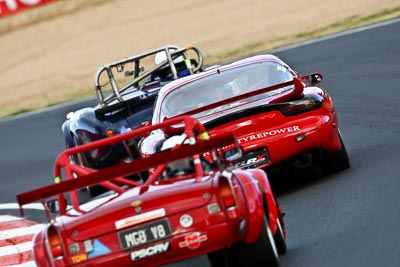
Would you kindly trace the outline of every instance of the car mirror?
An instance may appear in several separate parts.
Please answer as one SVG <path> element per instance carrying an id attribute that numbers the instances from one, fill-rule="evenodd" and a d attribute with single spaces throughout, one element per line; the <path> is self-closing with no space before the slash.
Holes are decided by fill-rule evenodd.
<path id="1" fill-rule="evenodd" d="M 224 158 L 226 161 L 231 162 L 235 161 L 242 158 L 243 154 L 243 151 L 241 147 L 238 146 L 232 149 L 227 150 L 223 152 Z"/>
<path id="2" fill-rule="evenodd" d="M 309 86 L 314 86 L 321 83 L 323 79 L 323 78 L 322 74 L 318 73 L 312 73 L 314 74 L 310 74 L 302 76 L 301 75 L 301 80 L 304 82 Z"/>

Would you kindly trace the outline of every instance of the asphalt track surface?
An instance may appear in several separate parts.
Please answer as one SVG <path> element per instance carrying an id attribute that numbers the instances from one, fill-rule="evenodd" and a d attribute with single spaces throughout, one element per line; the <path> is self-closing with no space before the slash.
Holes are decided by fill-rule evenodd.
<path id="1" fill-rule="evenodd" d="M 286 215 L 288 253 L 281 257 L 281 266 L 400 266 L 400 260 L 400 100 L 400 21 L 387 25 L 294 47 L 287 49 L 272 51 L 302 74 L 318 71 L 324 74 L 323 86 L 329 91 L 335 103 L 339 119 L 339 125 L 353 166 L 348 170 L 329 176 L 306 182 L 299 186 L 291 187 L 279 194 L 278 200 Z M 16 194 L 52 183 L 53 162 L 56 156 L 64 147 L 60 126 L 69 111 L 88 105 L 87 101 L 81 101 L 0 121 L 0 174 L 1 180 L 0 203 L 15 203 Z M 184 262 L 175 264 L 169 266 L 207 266 L 204 256 Z M 18 211 L 13 209 L 1 209 L 0 214 L 18 215 Z M 41 220 L 38 211 L 28 211 L 30 219 Z"/>

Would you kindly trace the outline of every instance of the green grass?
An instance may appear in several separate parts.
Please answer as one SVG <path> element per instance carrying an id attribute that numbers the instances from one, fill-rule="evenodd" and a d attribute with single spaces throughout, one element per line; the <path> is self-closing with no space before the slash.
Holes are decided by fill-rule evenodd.
<path id="1" fill-rule="evenodd" d="M 267 39 L 247 44 L 226 52 L 218 54 L 214 54 L 204 55 L 205 59 L 205 65 L 211 65 L 220 62 L 228 61 L 233 59 L 284 46 L 327 35 L 355 28 L 383 21 L 400 17 L 400 5 L 397 8 L 385 9 L 369 15 L 363 16 L 353 16 L 326 26 L 312 29 L 312 30 L 290 35 Z M 51 106 L 92 95 L 96 95 L 93 88 L 88 88 L 77 93 L 61 95 L 56 98 L 48 98 L 38 104 L 24 104 L 2 109 L 0 112 L 0 119 L 10 116 L 30 111 L 37 109 Z M 98 3 L 104 2 L 107 0 L 91 0 Z M 69 10 L 65 10 L 66 13 L 76 11 L 73 9 Z M 39 17 L 40 21 L 48 18 L 49 17 Z M 0 34 L 3 32 L 0 28 Z"/>

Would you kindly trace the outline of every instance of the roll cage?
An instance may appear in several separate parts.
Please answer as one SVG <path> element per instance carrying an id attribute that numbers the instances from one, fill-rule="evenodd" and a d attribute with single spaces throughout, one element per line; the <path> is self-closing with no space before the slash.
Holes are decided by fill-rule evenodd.
<path id="1" fill-rule="evenodd" d="M 181 116 L 166 121 L 157 125 L 142 127 L 123 134 L 102 139 L 91 143 L 68 149 L 59 154 L 56 160 L 54 168 L 55 183 L 29 192 L 22 193 L 17 195 L 17 200 L 21 209 L 21 214 L 23 214 L 22 206 L 26 204 L 38 201 L 42 202 L 50 219 L 47 203 L 48 198 L 58 195 L 57 199 L 60 215 L 66 214 L 67 210 L 67 203 L 64 194 L 69 193 L 71 204 L 74 210 L 81 211 L 78 190 L 96 184 L 100 184 L 106 188 L 113 191 L 118 194 L 125 192 L 130 188 L 139 186 L 143 192 L 157 180 L 170 162 L 211 152 L 223 147 L 233 146 L 237 146 L 236 139 L 232 133 L 226 133 L 210 138 L 205 130 L 204 126 L 194 118 L 189 116 Z M 102 146 L 112 144 L 118 142 L 133 142 L 137 136 L 142 136 L 147 133 L 159 129 L 168 130 L 172 126 L 174 132 L 178 130 L 187 142 L 176 145 L 168 150 L 159 152 L 151 156 L 135 159 L 131 162 L 124 163 L 104 169 L 97 170 L 76 164 L 70 160 L 71 156 L 84 151 L 90 151 Z M 151 174 L 149 178 L 143 181 L 136 181 L 125 178 L 133 174 L 149 170 L 155 167 L 155 171 Z M 200 181 L 204 174 L 200 162 L 195 163 L 195 175 L 196 181 Z"/>
<path id="2" fill-rule="evenodd" d="M 115 100 L 121 102 L 125 100 L 121 97 L 123 92 L 130 88 L 134 91 L 144 91 L 142 85 L 157 81 L 153 78 L 159 73 L 160 74 L 167 72 L 170 74 L 169 79 L 171 80 L 179 78 L 179 70 L 184 69 L 188 70 L 190 74 L 196 73 L 202 70 L 203 58 L 201 51 L 196 46 L 190 45 L 184 47 L 180 47 L 175 45 L 168 45 L 129 57 L 123 58 L 113 62 L 105 64 L 96 71 L 94 78 L 94 85 L 99 104 L 103 107 Z M 118 86 L 117 80 L 114 74 L 116 70 L 118 73 L 123 72 L 125 77 L 132 77 L 132 79 L 122 86 Z M 107 84 L 111 85 L 111 94 L 106 96 L 103 89 L 104 85 L 100 81 L 101 76 L 105 74 L 108 79 Z M 154 60 L 156 54 L 164 51 L 166 58 L 165 60 L 156 63 Z M 133 64 L 133 68 L 124 72 L 124 67 L 128 64 Z M 146 62 L 149 67 L 145 70 L 142 63 Z M 189 51 L 191 55 L 194 51 L 194 58 L 189 58 Z M 183 58 L 184 59 L 178 62 L 176 61 Z"/>

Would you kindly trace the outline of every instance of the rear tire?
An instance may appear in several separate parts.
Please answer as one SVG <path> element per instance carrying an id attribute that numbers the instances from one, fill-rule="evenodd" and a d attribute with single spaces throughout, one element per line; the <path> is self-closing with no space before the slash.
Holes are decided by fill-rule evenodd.
<path id="1" fill-rule="evenodd" d="M 258 240 L 253 244 L 247 244 L 241 243 L 233 245 L 228 251 L 228 265 L 235 267 L 244 267 L 242 266 L 251 267 L 270 266 L 275 267 L 279 266 L 279 260 L 278 251 L 272 233 L 268 224 L 268 221 L 264 214 L 263 224 Z"/>
<path id="2" fill-rule="evenodd" d="M 223 267 L 227 266 L 227 249 L 221 249 L 216 251 L 208 253 L 207 256 L 211 267 Z"/>
<path id="3" fill-rule="evenodd" d="M 324 160 L 323 158 L 322 167 L 325 175 L 326 174 L 327 175 L 350 168 L 350 163 L 348 154 L 341 135 L 340 130 L 339 132 L 339 136 L 341 145 L 341 149 L 340 150 L 335 152 L 331 155 L 328 155 Z"/>
<path id="4" fill-rule="evenodd" d="M 286 241 L 282 226 L 279 218 L 277 221 L 277 228 L 276 232 L 274 236 L 274 239 L 278 253 L 281 255 L 285 253 L 286 253 L 287 249 Z"/>

